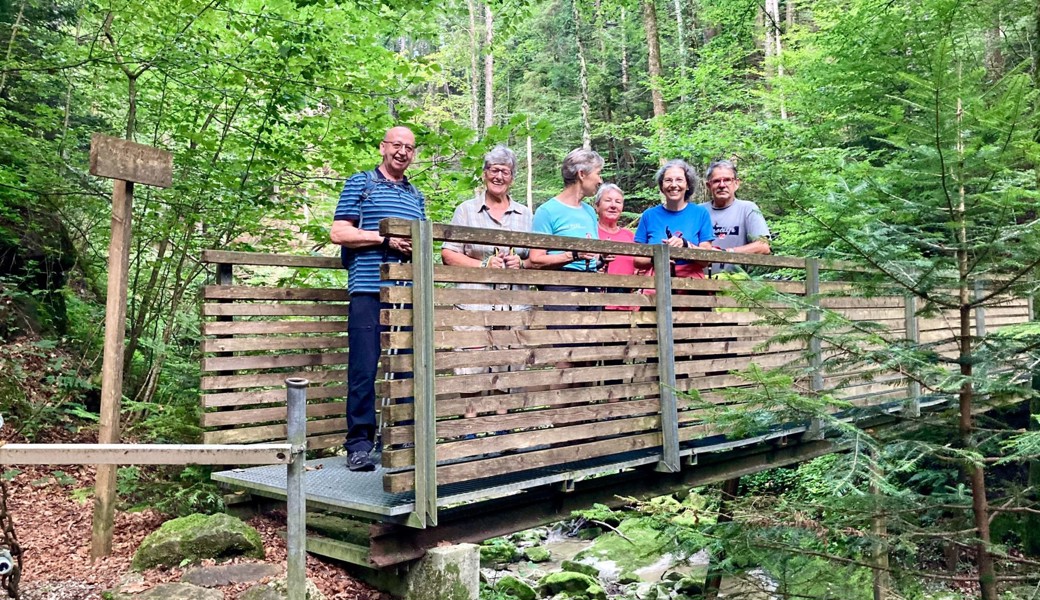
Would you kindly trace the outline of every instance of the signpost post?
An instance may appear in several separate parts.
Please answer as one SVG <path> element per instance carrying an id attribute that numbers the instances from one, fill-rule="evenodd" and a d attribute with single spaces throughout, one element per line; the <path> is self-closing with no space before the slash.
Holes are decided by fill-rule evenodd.
<path id="1" fill-rule="evenodd" d="M 94 133 L 91 140 L 89 173 L 114 180 L 109 251 L 100 420 L 98 444 L 116 444 L 120 437 L 120 408 L 122 391 L 129 254 L 132 226 L 133 191 L 135 183 L 165 188 L 172 184 L 172 156 L 169 152 L 122 139 Z M 97 465 L 91 548 L 92 559 L 111 554 L 115 498 L 116 464 Z"/>

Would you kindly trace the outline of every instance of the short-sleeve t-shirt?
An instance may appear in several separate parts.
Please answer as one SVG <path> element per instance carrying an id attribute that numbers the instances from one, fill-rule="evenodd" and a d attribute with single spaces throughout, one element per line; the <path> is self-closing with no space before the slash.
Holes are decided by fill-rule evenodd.
<path id="1" fill-rule="evenodd" d="M 554 197 L 542 204 L 535 212 L 532 232 L 584 239 L 598 239 L 598 218 L 593 208 L 584 202 L 575 207 L 563 203 Z M 578 271 L 594 271 L 596 265 L 583 260 L 569 262 L 561 268 L 565 270 Z M 551 250 L 548 254 L 558 254 L 563 251 Z"/>
<path id="2" fill-rule="evenodd" d="M 642 215 L 634 237 L 636 242 L 647 244 L 658 244 L 668 238 L 668 231 L 673 236 L 680 236 L 687 241 L 690 246 L 696 246 L 703 241 L 712 242 L 715 238 L 711 220 L 706 209 L 698 205 L 688 203 L 682 210 L 674 211 L 668 209 L 662 205 L 655 206 L 645 211 Z"/>
<path id="3" fill-rule="evenodd" d="M 727 249 L 745 245 L 758 239 L 770 236 L 770 231 L 760 209 L 754 202 L 736 199 L 725 209 L 715 209 L 710 201 L 700 204 L 707 210 L 712 221 L 715 238 L 714 244 L 720 248 Z M 737 265 L 729 264 L 724 265 L 716 263 L 713 267 L 713 271 L 718 272 L 722 270 L 733 271 L 737 269 Z"/>
<path id="4" fill-rule="evenodd" d="M 345 182 L 333 219 L 351 221 L 360 229 L 368 231 L 378 231 L 380 221 L 387 218 L 421 220 L 425 218 L 425 198 L 406 178 L 401 181 L 389 180 L 378 168 L 373 171 L 356 173 Z M 381 245 L 350 250 L 344 249 L 344 263 L 348 270 L 348 290 L 349 294 L 362 293 L 378 293 L 380 288 L 394 284 L 380 279 L 380 264 L 385 262 L 394 263 L 402 262 L 403 256 Z"/>

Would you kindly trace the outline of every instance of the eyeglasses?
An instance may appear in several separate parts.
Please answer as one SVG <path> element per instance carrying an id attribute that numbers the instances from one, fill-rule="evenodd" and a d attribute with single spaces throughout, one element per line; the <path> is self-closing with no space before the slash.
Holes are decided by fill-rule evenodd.
<path id="1" fill-rule="evenodd" d="M 400 142 L 392 142 L 385 140 L 382 143 L 389 145 L 393 150 L 395 152 L 401 151 L 402 149 L 409 153 L 414 153 L 416 150 L 416 146 L 411 144 L 407 144 Z"/>
<path id="2" fill-rule="evenodd" d="M 708 182 L 710 186 L 725 185 L 730 185 L 737 181 L 737 178 L 717 178 L 711 180 Z"/>
<path id="3" fill-rule="evenodd" d="M 506 178 L 512 178 L 512 172 L 510 168 L 497 166 L 493 166 L 486 169 L 485 168 L 485 172 L 492 176 L 498 176 Z"/>

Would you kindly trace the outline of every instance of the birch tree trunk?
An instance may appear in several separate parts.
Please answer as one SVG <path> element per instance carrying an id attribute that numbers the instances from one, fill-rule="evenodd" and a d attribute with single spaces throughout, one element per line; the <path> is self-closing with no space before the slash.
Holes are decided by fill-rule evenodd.
<path id="1" fill-rule="evenodd" d="M 765 50 L 767 79 L 769 75 L 769 59 L 772 58 L 776 65 L 774 82 L 779 86 L 784 74 L 782 59 L 779 0 L 765 0 L 764 7 L 765 11 L 764 22 L 766 35 L 765 40 Z M 782 119 L 787 119 L 785 100 L 781 89 L 780 98 L 780 115 Z"/>
<path id="2" fill-rule="evenodd" d="M 493 45 L 493 16 L 489 5 L 485 4 L 484 8 L 485 20 L 484 70 L 484 132 L 494 125 L 494 115 L 493 74 L 494 68 Z"/>
<path id="3" fill-rule="evenodd" d="M 575 26 L 575 36 L 578 52 L 581 95 L 582 137 L 582 148 L 591 149 L 591 135 L 588 73 L 584 45 L 582 41 L 582 23 L 577 0 L 571 0 L 572 10 Z"/>
<path id="4" fill-rule="evenodd" d="M 625 25 L 627 16 L 626 9 L 623 5 L 620 9 L 620 34 L 621 68 L 621 83 L 623 92 L 627 92 L 629 88 L 629 71 L 627 51 L 627 38 Z"/>
<path id="5" fill-rule="evenodd" d="M 676 23 L 677 39 L 679 63 L 679 73 L 680 81 L 686 82 L 687 57 L 687 51 L 685 35 L 685 28 L 683 20 L 682 4 L 682 0 L 674 0 Z M 680 95 L 680 101 L 685 103 L 686 99 L 685 91 Z"/>
<path id="6" fill-rule="evenodd" d="M 479 42 L 476 35 L 476 11 L 475 0 L 467 0 L 467 5 L 470 24 L 469 30 L 470 48 L 470 66 L 469 70 L 470 90 L 470 125 L 473 130 L 479 134 L 479 96 L 480 78 L 478 62 L 479 46 Z"/>

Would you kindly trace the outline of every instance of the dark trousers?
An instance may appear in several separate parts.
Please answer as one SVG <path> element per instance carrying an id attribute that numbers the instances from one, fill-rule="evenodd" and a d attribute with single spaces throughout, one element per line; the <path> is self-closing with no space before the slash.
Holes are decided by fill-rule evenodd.
<path id="1" fill-rule="evenodd" d="M 380 335 L 385 328 L 379 324 L 380 303 L 378 294 L 355 294 L 351 296 L 348 313 L 348 369 L 347 378 L 348 390 L 346 407 L 347 415 L 347 433 L 344 447 L 348 452 L 369 451 L 374 447 L 376 432 L 376 405 L 375 382 L 381 352 Z"/>

